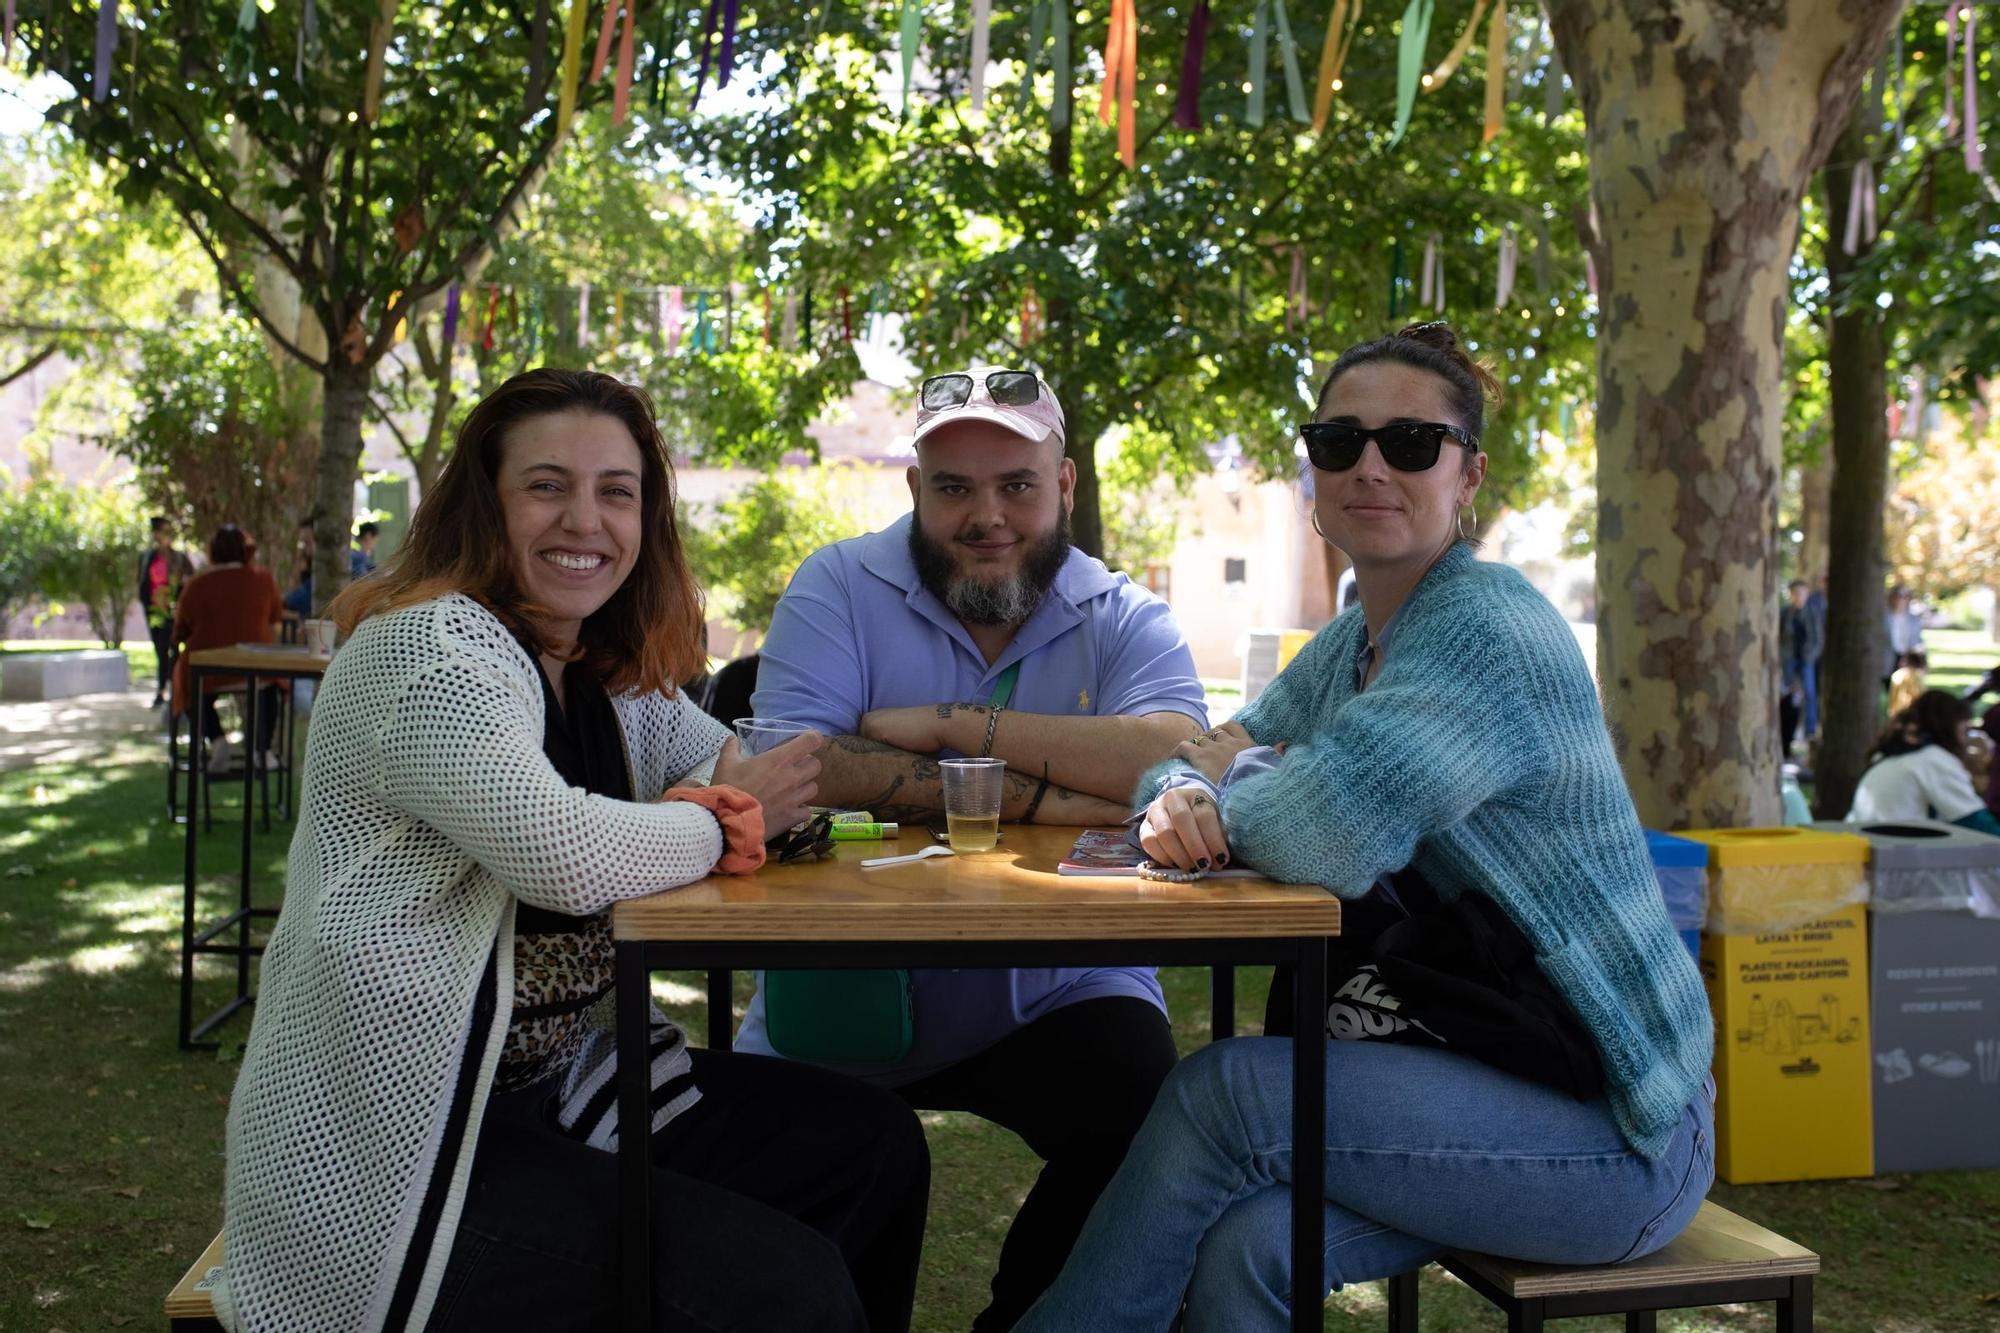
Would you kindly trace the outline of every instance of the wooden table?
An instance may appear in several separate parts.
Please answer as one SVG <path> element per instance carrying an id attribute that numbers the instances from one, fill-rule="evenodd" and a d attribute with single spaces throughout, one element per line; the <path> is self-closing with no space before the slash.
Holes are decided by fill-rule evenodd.
<path id="1" fill-rule="evenodd" d="M 251 940 L 252 922 L 276 916 L 278 908 L 253 906 L 251 891 L 252 783 L 263 766 L 257 743 L 259 682 L 263 679 L 319 679 L 325 672 L 331 659 L 301 649 L 277 648 L 220 648 L 194 651 L 188 657 L 191 687 L 190 746 L 178 1036 L 181 1049 L 210 1048 L 218 1043 L 202 1040 L 207 1033 L 255 999 L 249 988 L 249 961 L 263 950 Z M 245 678 L 245 729 L 243 783 L 243 816 L 238 908 L 231 914 L 196 931 L 197 850 L 201 784 L 205 777 L 199 740 L 206 681 L 221 676 Z M 236 993 L 232 1000 L 196 1025 L 193 1015 L 193 967 L 195 955 L 204 953 L 234 956 L 237 963 Z M 290 813 L 291 732 L 288 708 L 279 716 L 284 730 L 281 746 L 285 761 L 280 779 L 281 803 Z M 217 937 L 234 928 L 238 934 L 234 943 L 217 942 Z M 170 730 L 169 767 L 177 764 L 176 746 Z M 264 825 L 269 829 L 269 793 L 265 788 Z"/>
<path id="2" fill-rule="evenodd" d="M 635 1330 L 650 1329 L 651 1169 L 647 1135 L 628 1128 L 649 1125 L 649 973 L 664 969 L 1078 966 L 1292 962 L 1295 966 L 1295 1014 L 1325 1013 L 1325 939 L 1339 933 L 1340 902 L 1320 888 L 1241 878 L 1172 885 L 1129 878 L 1057 876 L 1055 866 L 1076 840 L 1076 829 L 1013 826 L 993 852 L 864 871 L 856 862 L 925 845 L 912 838 L 883 843 L 843 842 L 829 861 L 770 866 L 750 877 L 711 877 L 685 887 L 617 904 L 611 915 L 617 955 L 620 1204 L 624 1325 Z M 1294 1329 L 1321 1327 L 1324 1217 L 1320 1176 L 1316 1171 L 1293 1185 Z M 1325 1050 L 1322 1024 L 1301 1019 L 1294 1035 L 1294 1161 L 1317 1162 L 1324 1157 Z"/>

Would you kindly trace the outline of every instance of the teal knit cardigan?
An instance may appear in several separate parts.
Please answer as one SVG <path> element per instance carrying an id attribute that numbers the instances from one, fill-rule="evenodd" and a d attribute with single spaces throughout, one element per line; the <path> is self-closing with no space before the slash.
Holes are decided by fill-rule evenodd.
<path id="1" fill-rule="evenodd" d="M 1463 544 L 1441 557 L 1406 600 L 1391 648 L 1367 692 L 1357 692 L 1357 659 L 1366 629 L 1358 607 L 1330 622 L 1237 718 L 1259 744 L 1290 743 L 1276 769 L 1230 784 L 1223 807 L 1234 858 L 1282 881 L 1321 884 L 1342 898 L 1362 896 L 1387 872 L 1412 865 L 1447 898 L 1476 889 L 1502 908 L 1533 945 L 1540 966 L 1595 1039 L 1615 1120 L 1630 1146 L 1650 1160 L 1665 1151 L 1681 1113 L 1703 1085 L 1712 1056 L 1712 1023 L 1698 970 L 1668 921 L 1633 803 L 1623 782 L 1595 691 L 1572 632 L 1552 606 L 1511 567 L 1478 561 Z M 1141 805 L 1184 763 L 1169 760 L 1140 780 Z"/>

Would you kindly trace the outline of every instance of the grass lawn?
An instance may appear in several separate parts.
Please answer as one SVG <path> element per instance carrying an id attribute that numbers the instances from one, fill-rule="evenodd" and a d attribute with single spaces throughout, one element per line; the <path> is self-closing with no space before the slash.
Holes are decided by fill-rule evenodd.
<path id="1" fill-rule="evenodd" d="M 165 821 L 160 762 L 150 745 L 132 742 L 97 764 L 52 764 L 0 775 L 0 1053 L 8 1074 L 0 1084 L 0 1278 L 0 1333 L 159 1326 L 159 1299 L 219 1226 L 223 1114 L 235 1071 L 232 1054 L 181 1054 L 173 1045 L 183 830 Z M 1824 1330 L 2000 1330 L 2000 1171 L 1805 1185 L 1717 1189 L 1715 1198 L 1825 1255 L 1817 1315 Z M 927 1115 L 935 1180 L 916 1327 L 960 1331 L 980 1306 L 999 1241 L 1038 1164 L 1011 1135 L 963 1115 Z M 203 902 L 218 914 L 229 900 L 237 850 L 235 789 L 218 790 L 218 836 L 203 840 Z M 1497 1329 L 1500 1318 L 1435 1268 L 1424 1280 L 1426 1328 Z M 1179 1036 L 1187 1049 L 1206 1039 L 1207 973 L 1175 968 L 1166 976 Z M 1380 1283 L 1343 1290 L 1328 1309 L 1328 1329 L 1379 1329 L 1384 1301 Z M 1661 1323 L 1674 1329 L 1769 1327 L 1769 1306 L 1666 1315 Z M 660 977 L 661 1000 L 697 1034 L 703 1031 L 697 975 Z M 257 874 L 275 896 L 289 829 L 256 838 Z M 1239 1011 L 1251 1024 L 1260 1016 L 1267 973 L 1246 971 L 1239 979 Z M 224 959 L 201 968 L 200 998 L 212 1006 L 227 993 Z M 248 1022 L 239 1018 L 223 1035 L 240 1044 Z"/>
<path id="2" fill-rule="evenodd" d="M 1959 693 L 1980 679 L 2000 661 L 2000 644 L 1983 630 L 1950 630 L 1932 629 L 1925 632 L 1924 638 L 1929 664 L 1926 676 L 1927 684 Z M 1976 708 L 1982 709 L 1993 702 L 1990 697 Z"/>

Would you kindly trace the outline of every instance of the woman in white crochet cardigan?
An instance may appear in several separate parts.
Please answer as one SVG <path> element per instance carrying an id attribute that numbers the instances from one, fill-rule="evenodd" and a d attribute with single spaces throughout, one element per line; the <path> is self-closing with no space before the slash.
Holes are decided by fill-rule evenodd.
<path id="1" fill-rule="evenodd" d="M 613 1322 L 616 1291 L 615 1095 L 609 1034 L 590 1020 L 614 982 L 607 910 L 615 901 L 762 864 L 764 831 L 796 822 L 816 788 L 816 735 L 751 759 L 672 684 L 699 668 L 700 598 L 676 536 L 671 466 L 645 394 L 602 374 L 542 369 L 515 376 L 474 409 L 392 564 L 338 598 L 332 612 L 350 636 L 328 669 L 315 711 L 284 906 L 265 957 L 259 1003 L 229 1114 L 224 1269 L 216 1310 L 231 1330 L 597 1328 Z M 928 1160 L 918 1122 L 895 1096 L 805 1065 L 696 1050 L 662 1020 L 653 1035 L 657 1328 L 903 1329 L 908 1325 L 927 1194 Z"/>

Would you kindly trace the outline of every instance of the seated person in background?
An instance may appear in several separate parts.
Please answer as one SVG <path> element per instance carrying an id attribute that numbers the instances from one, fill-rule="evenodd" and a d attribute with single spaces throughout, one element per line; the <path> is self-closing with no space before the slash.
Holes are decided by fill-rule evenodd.
<path id="1" fill-rule="evenodd" d="M 869 809 L 878 820 L 926 821 L 943 811 L 938 757 L 988 754 L 1008 761 L 1004 820 L 1062 824 L 1120 823 L 1137 776 L 1204 725 L 1204 696 L 1186 643 L 1168 608 L 1156 597 L 1068 544 L 1075 469 L 1065 454 L 1063 413 L 1048 387 L 1031 372 L 981 369 L 924 381 L 908 480 L 915 512 L 887 529 L 820 550 L 799 568 L 764 640 L 753 712 L 809 724 L 833 738 L 822 755 L 821 803 Z M 1154 968 L 937 969 L 910 973 L 913 1044 L 893 1066 L 853 1071 L 895 1088 L 916 1108 L 967 1110 L 1014 1130 L 1048 1163 L 1012 1225 L 978 1330 L 1006 1330 L 1058 1271 L 1103 1182 L 1108 1179 L 1176 1056 Z M 767 978 L 744 1020 L 740 1049 L 814 1058 L 812 1051 L 775 1051 L 767 1034 Z"/>
<path id="2" fill-rule="evenodd" d="M 1355 563 L 1362 600 L 1315 637 L 1238 719 L 1187 744 L 1142 783 L 1142 843 L 1155 863 L 1193 871 L 1225 860 L 1338 895 L 1350 910 L 1328 952 L 1328 1010 L 1295 1017 L 1328 1035 L 1324 1159 L 1304 1165 L 1303 1187 L 1325 1193 L 1324 1281 L 1333 1286 L 1405 1273 L 1449 1246 L 1556 1264 L 1601 1264 L 1645 1255 L 1672 1240 L 1694 1216 L 1712 1180 L 1711 1022 L 1699 973 L 1671 927 L 1587 667 L 1564 619 L 1516 570 L 1474 558 L 1468 512 L 1488 466 L 1478 444 L 1491 375 L 1466 357 L 1449 327 L 1429 323 L 1347 350 L 1330 370 L 1314 420 L 1300 428 L 1314 472 L 1315 525 Z M 1216 1041 L 1179 1064 L 1086 1227 L 1065 1270 L 1019 1330 L 1160 1333 L 1185 1309 L 1188 1333 L 1290 1326 L 1292 1042 L 1268 1036 Z M 1289 985 L 1274 980 L 1272 1028 L 1290 1028 Z"/>
<path id="3" fill-rule="evenodd" d="M 1906 711 L 1926 689 L 1927 656 L 1921 648 L 1908 651 L 1903 655 L 1896 671 L 1890 677 L 1888 700 L 1888 711 L 1892 718 Z"/>
<path id="4" fill-rule="evenodd" d="M 298 525 L 294 556 L 294 584 L 285 594 L 283 601 L 284 609 L 300 619 L 312 618 L 315 613 L 312 564 L 313 559 L 314 535 L 312 523 L 308 521 Z"/>
<path id="5" fill-rule="evenodd" d="M 1987 753 L 1988 765 L 1984 789 L 1984 800 L 1989 811 L 2000 817 L 2000 753 L 1995 753 L 2000 747 L 2000 704 L 1996 704 L 1985 713 L 1982 719 L 1981 728 L 1987 739 Z"/>
<path id="6" fill-rule="evenodd" d="M 379 526 L 373 522 L 364 522 L 357 528 L 355 542 L 350 551 L 350 578 L 359 579 L 373 572 L 377 566 L 375 550 L 379 537 Z"/>
<path id="7" fill-rule="evenodd" d="M 269 571 L 251 563 L 252 546 L 245 532 L 231 523 L 219 529 L 209 545 L 210 566 L 183 585 L 170 637 L 177 649 L 173 670 L 173 715 L 177 718 L 191 707 L 192 693 L 188 653 L 240 644 L 276 642 L 275 626 L 281 621 L 282 607 L 276 584 Z M 219 692 L 243 687 L 242 678 L 205 678 L 201 723 L 204 737 L 211 742 L 208 764 L 210 772 L 226 772 L 234 758 L 216 706 Z M 278 715 L 279 685 L 269 683 L 258 690 L 256 738 L 253 753 L 259 762 L 273 762 L 268 753 Z"/>
<path id="8" fill-rule="evenodd" d="M 1970 722 L 1970 705 L 1944 689 L 1924 690 L 1914 702 L 1896 715 L 1870 752 L 1870 764 L 1859 781 L 1847 821 L 1868 823 L 1930 818 L 1993 834 L 2000 834 L 2000 823 L 1976 790 L 1966 763 L 1966 731 Z"/>

